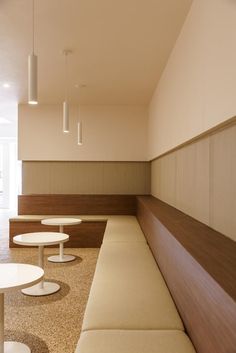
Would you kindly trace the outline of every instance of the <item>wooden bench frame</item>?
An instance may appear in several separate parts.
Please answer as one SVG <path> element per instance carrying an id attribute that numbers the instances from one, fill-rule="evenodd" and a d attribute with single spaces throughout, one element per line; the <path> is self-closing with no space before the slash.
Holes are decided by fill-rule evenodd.
<path id="1" fill-rule="evenodd" d="M 137 197 L 137 217 L 151 249 L 174 300 L 184 323 L 188 334 L 192 341 L 198 353 L 232 353 L 236 351 L 236 243 L 210 228 L 174 208 L 151 196 Z"/>

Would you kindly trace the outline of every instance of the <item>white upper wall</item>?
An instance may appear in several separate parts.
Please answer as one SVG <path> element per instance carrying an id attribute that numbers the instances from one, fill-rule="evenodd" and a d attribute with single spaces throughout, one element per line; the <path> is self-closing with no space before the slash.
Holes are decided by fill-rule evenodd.
<path id="1" fill-rule="evenodd" d="M 0 139 L 16 139 L 17 133 L 17 104 L 12 102 L 3 102 L 5 103 L 0 103 Z"/>
<path id="2" fill-rule="evenodd" d="M 149 112 L 148 135 L 148 159 L 152 159 L 228 119 L 236 115 L 236 0 L 195 0 L 191 8 L 181 32 L 151 101 Z"/>
<path id="3" fill-rule="evenodd" d="M 18 156 L 20 160 L 36 160 L 91 161 L 145 161 L 147 157 L 147 106 L 82 106 L 79 108 L 75 106 L 70 107 L 70 134 L 63 134 L 62 129 L 62 104 L 60 105 L 41 105 L 35 106 L 19 105 L 19 111 L 18 132 L 19 136 L 18 147 Z M 83 124 L 83 146 L 77 146 L 77 120 L 81 120 Z"/>

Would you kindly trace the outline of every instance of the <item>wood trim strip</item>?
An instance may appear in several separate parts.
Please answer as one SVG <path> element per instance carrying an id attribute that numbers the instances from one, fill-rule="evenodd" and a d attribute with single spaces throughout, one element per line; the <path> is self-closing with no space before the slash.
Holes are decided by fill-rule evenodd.
<path id="1" fill-rule="evenodd" d="M 42 194 L 37 194 L 33 195 L 18 195 L 18 215 L 37 215 L 41 214 L 48 215 L 81 215 L 85 214 L 96 215 L 136 215 L 136 195 L 81 195 L 71 194 L 67 195 L 63 194 L 55 194 L 57 195 L 49 194 L 46 195 Z"/>

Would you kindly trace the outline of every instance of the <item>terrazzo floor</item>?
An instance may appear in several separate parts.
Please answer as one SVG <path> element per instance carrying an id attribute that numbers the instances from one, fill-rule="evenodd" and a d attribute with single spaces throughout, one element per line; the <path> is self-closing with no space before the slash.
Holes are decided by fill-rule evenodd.
<path id="1" fill-rule="evenodd" d="M 45 248 L 45 278 L 49 280 L 60 284 L 61 290 L 55 294 L 43 297 L 31 297 L 23 295 L 20 291 L 11 292 L 5 295 L 5 340 L 15 340 L 27 344 L 31 349 L 31 353 L 74 353 L 79 336 L 86 304 L 96 264 L 99 249 L 90 248 L 82 249 L 65 249 L 65 253 L 76 255 L 76 260 L 72 262 L 60 264 L 51 263 L 46 260 L 47 256 L 57 253 L 58 249 Z M 38 258 L 38 253 L 37 248 L 32 248 L 8 249 L 8 217 L 12 215 L 8 211 L 0 210 L 0 263 L 13 262 L 37 264 Z"/>

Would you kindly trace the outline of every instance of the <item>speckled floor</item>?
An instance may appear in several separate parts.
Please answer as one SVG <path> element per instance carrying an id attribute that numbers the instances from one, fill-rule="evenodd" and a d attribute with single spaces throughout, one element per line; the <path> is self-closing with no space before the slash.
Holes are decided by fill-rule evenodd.
<path id="1" fill-rule="evenodd" d="M 77 259 L 72 262 L 61 264 L 50 263 L 46 261 L 47 256 L 53 254 L 57 253 L 57 249 L 45 248 L 45 278 L 60 284 L 61 290 L 53 295 L 42 297 L 31 297 L 23 295 L 19 290 L 5 295 L 5 339 L 19 341 L 28 345 L 31 349 L 33 353 L 74 353 L 79 336 L 84 312 L 96 264 L 99 249 L 66 249 L 65 253 L 76 255 Z M 33 264 L 37 264 L 38 258 L 38 253 L 37 248 L 8 249 L 8 222 L 9 212 L 0 210 L 0 262 L 16 262 Z"/>

